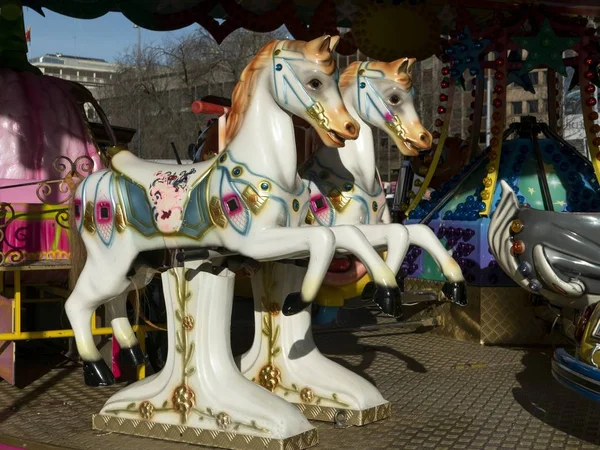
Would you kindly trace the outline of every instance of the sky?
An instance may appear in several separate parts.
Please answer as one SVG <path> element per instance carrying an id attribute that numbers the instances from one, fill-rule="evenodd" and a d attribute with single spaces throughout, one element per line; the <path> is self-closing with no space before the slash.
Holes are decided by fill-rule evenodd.
<path id="1" fill-rule="evenodd" d="M 76 19 L 56 14 L 44 8 L 45 18 L 29 8 L 24 8 L 25 29 L 31 25 L 31 39 L 28 56 L 30 58 L 50 53 L 59 53 L 84 57 L 99 58 L 112 62 L 127 48 L 137 44 L 138 33 L 131 22 L 119 13 L 110 13 L 97 19 L 87 20 Z M 169 36 L 177 36 L 188 33 L 200 25 L 194 25 L 180 30 L 168 32 L 157 32 L 141 29 L 141 39 L 144 44 L 157 43 Z"/>

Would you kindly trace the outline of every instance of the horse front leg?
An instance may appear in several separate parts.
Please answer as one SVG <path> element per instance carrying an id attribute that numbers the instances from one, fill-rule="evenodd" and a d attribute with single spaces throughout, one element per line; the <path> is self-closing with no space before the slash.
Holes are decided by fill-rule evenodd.
<path id="1" fill-rule="evenodd" d="M 400 224 L 360 224 L 355 226 L 366 238 L 373 247 L 387 249 L 386 263 L 393 273 L 397 274 L 406 255 L 409 245 L 409 233 L 406 227 Z"/>
<path id="2" fill-rule="evenodd" d="M 395 317 L 401 317 L 401 293 L 396 281 L 395 274 L 382 259 L 373 247 L 373 245 L 361 231 L 356 226 L 346 225 L 336 226 L 330 228 L 334 234 L 336 239 L 336 247 L 346 250 L 356 256 L 364 264 L 376 286 L 376 288 L 373 299 L 384 314 Z"/>
<path id="3" fill-rule="evenodd" d="M 409 239 L 411 244 L 421 247 L 431 255 L 447 280 L 442 289 L 443 294 L 451 301 L 462 306 L 466 305 L 467 301 L 466 286 L 465 280 L 460 267 L 430 228 L 422 224 L 405 225 L 409 232 Z"/>
<path id="4" fill-rule="evenodd" d="M 259 261 L 270 261 L 298 257 L 304 257 L 308 252 L 309 260 L 306 275 L 302 283 L 301 292 L 292 294 L 287 297 L 283 305 L 282 312 L 286 315 L 294 315 L 305 309 L 309 303 L 314 300 L 323 281 L 335 253 L 335 236 L 330 229 L 323 227 L 302 227 L 298 228 L 281 228 L 265 229 L 250 236 L 236 249 L 243 255 Z"/>

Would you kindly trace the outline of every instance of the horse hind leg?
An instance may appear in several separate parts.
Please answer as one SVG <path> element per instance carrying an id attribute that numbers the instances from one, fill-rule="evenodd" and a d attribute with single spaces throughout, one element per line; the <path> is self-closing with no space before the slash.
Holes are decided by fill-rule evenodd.
<path id="1" fill-rule="evenodd" d="M 74 289 L 64 306 L 74 333 L 78 351 L 83 361 L 85 383 L 90 386 L 105 386 L 114 384 L 115 380 L 111 371 L 103 359 L 95 344 L 91 328 L 91 320 L 93 312 L 101 305 L 123 293 L 130 283 L 126 276 L 128 268 L 121 260 L 116 264 L 102 264 L 98 260 L 88 259 Z"/>
<path id="2" fill-rule="evenodd" d="M 126 306 L 128 293 L 123 293 L 107 303 L 108 313 L 111 318 L 111 326 L 113 330 L 113 334 L 118 343 L 120 348 L 119 355 L 119 361 L 122 366 L 132 367 L 136 367 L 145 363 L 145 357 L 137 338 L 128 318 Z"/>

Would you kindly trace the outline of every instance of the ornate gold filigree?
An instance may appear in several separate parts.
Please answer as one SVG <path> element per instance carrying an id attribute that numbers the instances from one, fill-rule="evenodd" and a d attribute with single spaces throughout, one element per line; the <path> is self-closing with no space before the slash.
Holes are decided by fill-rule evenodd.
<path id="1" fill-rule="evenodd" d="M 58 173 L 58 178 L 39 182 L 36 191 L 36 195 L 43 204 L 55 206 L 67 204 L 74 196 L 77 184 L 93 171 L 94 163 L 92 159 L 88 156 L 80 156 L 74 162 L 65 156 L 59 156 L 53 163 L 54 168 Z"/>
<path id="2" fill-rule="evenodd" d="M 126 222 L 122 207 L 120 204 L 117 204 L 115 210 L 115 227 L 118 232 L 121 233 L 125 231 L 127 225 Z"/>
<path id="3" fill-rule="evenodd" d="M 171 398 L 173 409 L 183 415 L 187 416 L 195 405 L 196 403 L 196 396 L 193 390 L 189 386 L 182 384 L 176 388 Z"/>
<path id="4" fill-rule="evenodd" d="M 330 191 L 327 196 L 331 202 L 334 208 L 338 212 L 343 212 L 350 202 L 351 198 L 346 197 L 338 190 L 340 189 L 335 188 Z"/>
<path id="5" fill-rule="evenodd" d="M 269 197 L 264 197 L 260 196 L 254 188 L 249 184 L 242 193 L 242 197 L 245 203 L 253 214 L 255 215 L 259 214 Z"/>
<path id="6" fill-rule="evenodd" d="M 320 102 L 316 102 L 314 105 L 307 109 L 307 113 L 309 117 L 310 117 L 315 121 L 318 126 L 326 131 L 330 131 L 331 129 L 329 125 L 329 119 L 325 114 L 324 109 Z"/>
<path id="7" fill-rule="evenodd" d="M 186 315 L 183 319 L 182 324 L 183 328 L 187 331 L 192 331 L 194 327 L 194 320 L 193 316 L 189 315 Z"/>
<path id="8" fill-rule="evenodd" d="M 149 419 L 153 416 L 155 411 L 155 407 L 148 401 L 143 401 L 140 405 L 138 409 L 140 413 L 140 414 L 143 418 L 148 420 Z"/>
<path id="9" fill-rule="evenodd" d="M 311 403 L 314 399 L 314 393 L 311 388 L 305 387 L 307 388 L 303 388 L 300 392 L 300 396 L 303 402 L 306 403 Z"/>
<path id="10" fill-rule="evenodd" d="M 228 222 L 222 208 L 220 199 L 214 195 L 210 200 L 209 207 L 209 213 L 212 224 L 221 228 L 225 228 Z"/>
<path id="11" fill-rule="evenodd" d="M 274 392 L 281 382 L 281 372 L 276 366 L 271 363 L 269 363 L 262 368 L 259 373 L 259 384 L 266 389 L 272 392 Z"/>
<path id="12" fill-rule="evenodd" d="M 94 207 L 93 202 L 89 201 L 86 203 L 84 215 L 83 226 L 87 231 L 91 233 L 95 233 L 96 227 L 94 216 Z"/>

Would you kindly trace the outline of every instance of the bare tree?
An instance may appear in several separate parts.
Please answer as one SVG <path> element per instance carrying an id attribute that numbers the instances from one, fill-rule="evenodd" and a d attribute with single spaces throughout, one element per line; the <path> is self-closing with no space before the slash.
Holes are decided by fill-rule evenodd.
<path id="1" fill-rule="evenodd" d="M 137 148 L 137 137 L 129 147 L 146 159 L 173 159 L 170 142 L 174 142 L 181 155 L 185 155 L 188 144 L 194 141 L 207 118 L 194 116 L 190 109 L 192 102 L 208 94 L 229 98 L 243 69 L 254 55 L 271 39 L 288 37 L 285 29 L 262 34 L 241 30 L 234 31 L 220 46 L 204 29 L 200 28 L 189 34 L 175 39 L 166 39 L 158 45 L 133 46 L 127 49 L 118 60 L 119 69 L 112 82 L 99 92 L 100 102 L 112 124 L 134 128 L 141 134 L 141 148 Z"/>

